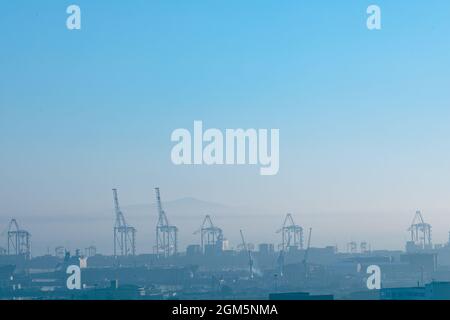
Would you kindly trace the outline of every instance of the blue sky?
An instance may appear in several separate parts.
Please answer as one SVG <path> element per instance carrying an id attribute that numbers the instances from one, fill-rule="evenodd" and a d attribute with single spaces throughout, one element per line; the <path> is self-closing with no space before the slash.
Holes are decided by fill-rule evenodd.
<path id="1" fill-rule="evenodd" d="M 450 107 L 449 79 L 450 69 L 450 3 L 445 0 L 423 1 L 189 1 L 41 1 L 3 2 L 0 12 L 0 228 L 13 216 L 22 217 L 26 225 L 26 216 L 78 214 L 87 215 L 112 207 L 110 189 L 117 186 L 128 203 L 153 202 L 152 187 L 159 185 L 168 199 L 190 196 L 221 203 L 270 208 L 274 214 L 317 212 L 355 212 L 363 219 L 383 213 L 390 217 L 397 215 L 391 222 L 400 231 L 394 244 L 403 243 L 403 233 L 417 208 L 421 208 L 431 224 L 450 226 L 448 192 L 450 181 Z M 280 128 L 280 173 L 274 177 L 260 177 L 257 167 L 174 167 L 170 161 L 170 133 L 177 128 L 192 128 L 193 120 L 203 120 L 205 127 L 230 128 Z M 70 31 L 65 28 L 66 7 L 74 2 L 82 9 L 82 31 Z M 369 31 L 366 27 L 366 7 L 377 3 L 382 9 L 382 31 Z M 435 237 L 446 240 L 446 226 Z M 349 232 L 361 227 L 354 218 Z M 377 234 L 384 234 L 381 222 Z M 323 243 L 332 241 L 323 234 Z"/>

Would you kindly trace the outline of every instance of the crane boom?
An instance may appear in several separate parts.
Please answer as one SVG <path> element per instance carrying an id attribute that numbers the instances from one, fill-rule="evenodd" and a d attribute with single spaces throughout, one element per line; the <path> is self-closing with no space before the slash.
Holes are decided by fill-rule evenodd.
<path id="1" fill-rule="evenodd" d="M 117 189 L 113 189 L 113 196 L 115 208 L 116 213 L 121 211 L 120 210 L 120 209 L 118 197 Z"/>
<path id="2" fill-rule="evenodd" d="M 246 243 L 244 237 L 243 232 L 244 231 L 240 230 L 241 240 L 242 238 L 242 243 L 244 250 L 246 250 L 248 254 L 248 261 L 249 265 L 250 277 L 252 278 L 254 277 L 253 270 L 253 259 L 251 253 L 251 252 L 248 247 Z"/>
<path id="3" fill-rule="evenodd" d="M 119 227 L 125 227 L 127 224 L 124 216 L 120 208 L 118 197 L 118 193 L 117 189 L 113 189 L 113 197 L 115 210 L 116 218 L 116 226 Z"/>

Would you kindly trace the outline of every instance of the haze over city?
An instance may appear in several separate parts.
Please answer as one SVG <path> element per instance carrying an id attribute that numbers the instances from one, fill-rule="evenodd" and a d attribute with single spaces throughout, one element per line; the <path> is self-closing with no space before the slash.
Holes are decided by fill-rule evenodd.
<path id="1" fill-rule="evenodd" d="M 62 244 L 73 249 L 95 243 L 102 252 L 111 253 L 114 217 L 111 189 L 118 187 L 125 215 L 138 231 L 138 252 L 152 252 L 157 215 L 152 188 L 160 186 L 171 222 L 180 226 L 180 247 L 199 241 L 193 233 L 206 213 L 218 218 L 226 236 L 235 245 L 239 243 L 239 229 L 245 229 L 249 242 L 279 242 L 278 230 L 286 213 L 291 212 L 299 225 L 314 228 L 313 246 L 337 245 L 343 251 L 348 240 L 367 241 L 375 248 L 403 249 L 414 212 L 419 208 L 433 228 L 433 243 L 447 242 L 450 223 L 450 169 L 448 64 L 450 21 L 444 13 L 450 11 L 450 3 L 443 1 L 403 4 L 390 1 L 377 1 L 383 9 L 383 29 L 376 33 L 368 32 L 365 26 L 367 1 L 322 4 L 300 1 L 261 1 L 257 6 L 237 0 L 222 3 L 153 1 L 135 1 L 133 6 L 85 0 L 77 2 L 84 10 L 82 31 L 73 34 L 64 29 L 66 2 L 56 6 L 53 1 L 3 3 L 0 13 L 0 146 L 0 232 L 6 229 L 11 218 L 16 217 L 22 226 L 31 232 L 35 255 L 45 253 L 47 248 Z M 170 160 L 172 130 L 192 127 L 194 120 L 202 120 L 206 127 L 217 128 L 280 128 L 280 169 L 276 176 L 260 176 L 256 166 L 174 166 Z"/>

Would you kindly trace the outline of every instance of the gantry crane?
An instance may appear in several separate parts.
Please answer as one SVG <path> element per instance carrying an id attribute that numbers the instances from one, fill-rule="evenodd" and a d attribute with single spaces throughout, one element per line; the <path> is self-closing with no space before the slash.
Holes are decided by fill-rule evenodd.
<path id="1" fill-rule="evenodd" d="M 10 222 L 7 234 L 8 241 L 7 248 L 7 255 L 23 255 L 28 260 L 31 256 L 31 234 L 27 231 L 20 229 L 16 219 L 12 219 Z"/>
<path id="2" fill-rule="evenodd" d="M 303 249 L 303 228 L 299 225 L 295 225 L 292 215 L 288 213 L 285 219 L 282 227 L 276 232 L 282 234 L 282 242 L 280 245 L 280 249 L 283 251 L 287 251 L 289 248 L 294 247 L 298 249 Z"/>
<path id="3" fill-rule="evenodd" d="M 118 195 L 117 189 L 113 189 L 113 196 L 115 212 L 116 217 L 114 229 L 114 257 L 121 256 L 135 255 L 136 249 L 135 243 L 136 237 L 136 229 L 133 227 L 128 225 L 122 212 L 119 204 Z"/>
<path id="4" fill-rule="evenodd" d="M 155 187 L 157 205 L 158 215 L 158 220 L 156 228 L 156 254 L 166 257 L 172 256 L 177 254 L 177 238 L 178 228 L 169 224 L 169 221 L 165 212 L 162 207 L 160 193 L 160 189 Z"/>
<path id="5" fill-rule="evenodd" d="M 410 232 L 411 237 L 411 241 L 422 249 L 428 249 L 432 248 L 431 233 L 431 225 L 425 222 L 422 215 L 420 211 L 416 211 L 416 213 L 410 227 L 408 229 Z"/>
<path id="6" fill-rule="evenodd" d="M 212 221 L 210 215 L 206 215 L 201 226 L 199 230 L 195 231 L 194 234 L 200 234 L 201 238 L 201 245 L 202 251 L 204 254 L 206 246 L 212 246 L 221 245 L 223 238 L 223 233 L 221 228 L 215 226 Z"/>

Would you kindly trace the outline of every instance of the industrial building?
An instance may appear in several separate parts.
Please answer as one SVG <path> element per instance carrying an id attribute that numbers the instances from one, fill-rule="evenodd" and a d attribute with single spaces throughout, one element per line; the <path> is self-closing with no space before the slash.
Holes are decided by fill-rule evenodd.
<path id="1" fill-rule="evenodd" d="M 241 240 L 234 249 L 230 248 L 223 229 L 214 223 L 214 214 L 205 214 L 198 230 L 191 230 L 198 240 L 181 251 L 178 241 L 178 232 L 185 232 L 169 222 L 168 214 L 163 208 L 160 189 L 155 187 L 156 201 L 156 215 L 150 212 L 149 217 L 155 224 L 155 247 L 144 254 L 137 254 L 136 228 L 128 224 L 119 202 L 118 189 L 113 189 L 114 224 L 113 229 L 113 255 L 103 255 L 93 245 L 71 252 L 58 244 L 44 256 L 33 256 L 31 250 L 31 233 L 19 227 L 17 219 L 11 219 L 6 234 L 5 249 L 0 251 L 0 298 L 53 299 L 168 299 L 176 297 L 182 299 L 283 299 L 306 300 L 335 299 L 450 299 L 450 244 L 432 245 L 431 225 L 425 222 L 421 212 L 417 211 L 408 230 L 410 238 L 406 244 L 405 251 L 373 250 L 367 241 L 350 241 L 342 253 L 334 246 L 317 247 L 313 245 L 312 229 L 295 223 L 292 213 L 286 215 L 280 228 L 273 232 L 279 236 L 279 243 L 260 243 L 255 246 L 249 243 L 244 229 L 228 230 L 239 234 Z M 76 264 L 81 267 L 83 288 L 80 292 L 69 291 L 65 286 L 67 266 Z M 366 284 L 368 276 L 366 269 L 374 264 L 381 269 L 381 290 L 369 290 Z M 139 245 L 144 247 L 148 239 L 140 239 Z"/>

